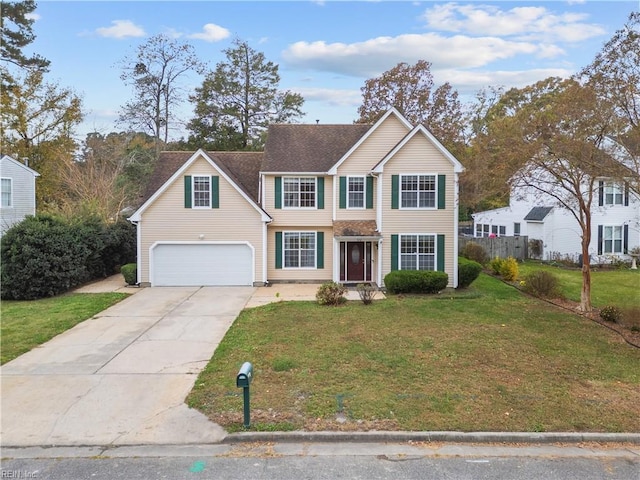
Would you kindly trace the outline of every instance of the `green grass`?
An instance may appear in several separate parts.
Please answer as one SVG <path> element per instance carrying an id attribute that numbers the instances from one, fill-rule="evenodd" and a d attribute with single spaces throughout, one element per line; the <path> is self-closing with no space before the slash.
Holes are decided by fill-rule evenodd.
<path id="1" fill-rule="evenodd" d="M 640 270 L 623 269 L 619 270 L 608 270 L 596 268 L 592 268 L 591 273 L 592 304 L 596 307 L 602 307 L 606 305 L 614 305 L 620 307 L 632 307 L 640 305 Z M 559 267 L 533 261 L 528 261 L 519 265 L 520 279 L 533 270 L 544 270 L 553 273 L 560 281 L 562 294 L 569 300 L 579 302 L 582 284 L 582 269 Z"/>
<path id="2" fill-rule="evenodd" d="M 612 332 L 595 323 L 525 295 L 484 273 L 468 290 L 431 296 L 393 296 L 366 306 L 356 301 L 337 307 L 321 307 L 312 302 L 282 302 L 243 311 L 196 382 L 186 402 L 232 432 L 242 428 L 242 390 L 235 387 L 235 376 L 244 360 L 254 363 L 254 380 L 251 387 L 252 426 L 260 430 L 320 429 L 349 430 L 569 431 L 640 431 L 637 407 L 640 402 L 640 350 L 630 347 Z"/>
<path id="3" fill-rule="evenodd" d="M 3 364 L 13 359 L 100 312 L 127 297 L 127 294 L 117 293 L 109 293 L 87 294 L 74 293 L 32 301 L 4 301 L 0 302 L 1 326 L 0 330 L 1 348 L 0 362 Z"/>

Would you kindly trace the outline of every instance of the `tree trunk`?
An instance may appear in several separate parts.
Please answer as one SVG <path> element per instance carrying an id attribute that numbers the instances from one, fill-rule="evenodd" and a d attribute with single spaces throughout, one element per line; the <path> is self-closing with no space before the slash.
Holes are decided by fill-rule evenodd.
<path id="1" fill-rule="evenodd" d="M 589 248 L 591 236 L 591 228 L 590 219 L 588 216 L 584 224 L 581 245 L 582 243 L 582 283 L 580 305 L 580 311 L 586 313 L 592 311 L 591 296 L 591 282 L 590 261 Z"/>

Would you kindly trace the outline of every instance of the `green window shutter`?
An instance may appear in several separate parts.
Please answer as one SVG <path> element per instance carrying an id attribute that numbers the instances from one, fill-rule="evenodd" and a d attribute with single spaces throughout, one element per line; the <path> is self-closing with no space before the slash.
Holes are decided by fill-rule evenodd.
<path id="1" fill-rule="evenodd" d="M 367 176 L 366 179 L 366 208 L 368 209 L 372 209 L 373 207 L 373 177 L 371 176 Z"/>
<path id="2" fill-rule="evenodd" d="M 283 245 L 282 240 L 283 236 L 282 232 L 277 231 L 275 234 L 275 269 L 282 269 L 282 251 Z"/>
<path id="3" fill-rule="evenodd" d="M 445 271 L 445 235 L 439 234 L 437 237 L 437 271 Z"/>
<path id="4" fill-rule="evenodd" d="M 438 193 L 437 206 L 438 209 L 445 209 L 445 202 L 446 180 L 446 175 L 438 175 L 437 184 Z"/>
<path id="5" fill-rule="evenodd" d="M 342 176 L 339 179 L 339 208 L 341 209 L 345 209 L 346 207 L 346 199 L 347 181 L 346 177 Z"/>
<path id="6" fill-rule="evenodd" d="M 277 209 L 281 209 L 282 207 L 282 177 L 275 177 L 275 208 Z"/>
<path id="7" fill-rule="evenodd" d="M 391 208 L 394 209 L 398 209 L 399 205 L 399 175 L 392 175 L 392 191 Z"/>
<path id="8" fill-rule="evenodd" d="M 212 176 L 211 179 L 211 208 L 219 208 L 219 176 Z"/>
<path id="9" fill-rule="evenodd" d="M 324 209 L 324 177 L 318 177 L 317 180 L 317 208 L 320 209 Z"/>
<path id="10" fill-rule="evenodd" d="M 324 232 L 318 231 L 316 235 L 316 265 L 318 269 L 324 269 Z"/>
<path id="11" fill-rule="evenodd" d="M 391 271 L 398 270 L 398 254 L 399 248 L 398 243 L 399 241 L 397 233 L 391 236 Z"/>
<path id="12" fill-rule="evenodd" d="M 184 207 L 187 208 L 192 208 L 192 183 L 191 176 L 185 176 L 184 179 Z"/>

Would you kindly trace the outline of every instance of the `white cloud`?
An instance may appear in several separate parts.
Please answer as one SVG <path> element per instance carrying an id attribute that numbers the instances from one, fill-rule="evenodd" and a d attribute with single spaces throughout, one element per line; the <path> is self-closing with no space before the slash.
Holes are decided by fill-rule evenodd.
<path id="1" fill-rule="evenodd" d="M 188 38 L 203 40 L 207 42 L 215 42 L 220 41 L 229 37 L 231 32 L 225 28 L 212 23 L 208 23 L 203 26 L 203 32 L 188 35 Z"/>
<path id="2" fill-rule="evenodd" d="M 543 7 L 531 6 L 515 7 L 509 10 L 503 10 L 496 6 L 472 4 L 464 5 L 453 3 L 437 5 L 426 10 L 421 18 L 425 21 L 428 28 L 438 31 L 461 32 L 471 35 L 488 35 L 502 37 L 514 37 L 520 39 L 545 41 L 578 42 L 604 34 L 606 31 L 599 25 L 586 22 L 587 14 L 566 13 L 554 14 Z"/>
<path id="3" fill-rule="evenodd" d="M 145 36 L 145 32 L 143 28 L 134 24 L 134 23 L 129 20 L 114 20 L 111 27 L 101 27 L 96 29 L 96 33 L 102 37 L 115 38 L 119 39 L 131 37 L 141 37 Z"/>
<path id="4" fill-rule="evenodd" d="M 497 87 L 502 86 L 508 89 L 513 87 L 520 88 L 533 84 L 549 77 L 559 77 L 566 78 L 575 72 L 566 69 L 558 68 L 536 68 L 538 69 L 507 71 L 502 70 L 492 71 L 466 71 L 453 69 L 440 71 L 434 74 L 434 79 L 436 84 L 447 82 L 451 83 L 460 94 L 464 96 L 471 96 L 483 88 L 491 85 Z"/>
<path id="5" fill-rule="evenodd" d="M 432 71 L 440 69 L 453 68 L 465 69 L 482 67 L 496 61 L 509 59 L 519 55 L 534 55 L 547 57 L 564 53 L 561 49 L 530 42 L 511 41 L 495 37 L 472 37 L 461 35 L 446 37 L 436 33 L 408 34 L 395 37 L 379 37 L 365 41 L 350 44 L 340 43 L 327 43 L 323 41 L 293 43 L 283 53 L 283 57 L 288 64 L 295 67 L 321 71 L 328 71 L 358 77 L 369 77 L 378 75 L 401 62 L 412 64 L 424 58 L 432 63 Z"/>
<path id="6" fill-rule="evenodd" d="M 298 87 L 293 87 L 288 90 L 301 94 L 306 101 L 318 101 L 325 105 L 341 107 L 347 106 L 348 107 L 361 105 L 361 92 L 358 90 L 336 89 L 322 88 Z"/>
<path id="7" fill-rule="evenodd" d="M 34 21 L 40 20 L 42 17 L 38 13 L 32 12 L 33 13 L 26 14 L 25 17 L 26 19 Z"/>

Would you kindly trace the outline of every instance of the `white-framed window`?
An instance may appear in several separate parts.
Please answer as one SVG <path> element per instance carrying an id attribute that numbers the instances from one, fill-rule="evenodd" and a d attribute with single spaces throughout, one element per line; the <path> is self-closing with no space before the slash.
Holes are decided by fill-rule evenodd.
<path id="1" fill-rule="evenodd" d="M 623 254 L 623 226 L 603 226 L 602 252 L 605 254 Z"/>
<path id="2" fill-rule="evenodd" d="M 514 224 L 514 236 L 520 236 L 521 232 L 521 224 L 517 222 L 515 223 Z"/>
<path id="3" fill-rule="evenodd" d="M 286 208 L 316 208 L 316 177 L 283 177 L 283 206 Z"/>
<path id="4" fill-rule="evenodd" d="M 436 175 L 414 175 L 400 175 L 400 204 L 401 208 L 436 208 L 436 191 L 437 179 Z"/>
<path id="5" fill-rule="evenodd" d="M 193 176 L 193 208 L 211 208 L 211 176 Z"/>
<path id="6" fill-rule="evenodd" d="M 491 232 L 491 228 L 492 228 L 490 224 L 476 224 L 476 237 L 487 237 L 489 236 Z"/>
<path id="7" fill-rule="evenodd" d="M 491 233 L 496 234 L 494 235 L 505 236 L 506 234 L 506 226 L 496 225 L 492 225 L 491 228 Z"/>
<path id="8" fill-rule="evenodd" d="M 316 268 L 316 232 L 284 232 L 283 237 L 283 246 L 284 268 Z"/>
<path id="9" fill-rule="evenodd" d="M 347 208 L 356 209 L 361 209 L 365 207 L 365 177 L 359 176 L 352 177 L 347 177 Z"/>
<path id="10" fill-rule="evenodd" d="M 623 188 L 619 184 L 611 183 L 604 183 L 604 205 L 622 205 L 624 196 Z"/>
<path id="11" fill-rule="evenodd" d="M 399 254 L 399 266 L 400 270 L 436 270 L 436 235 L 409 234 L 411 235 L 403 234 L 399 238 L 400 249 Z"/>
<path id="12" fill-rule="evenodd" d="M 13 206 L 12 197 L 12 178 L 2 178 L 0 181 L 0 206 L 3 208 L 10 208 Z"/>

